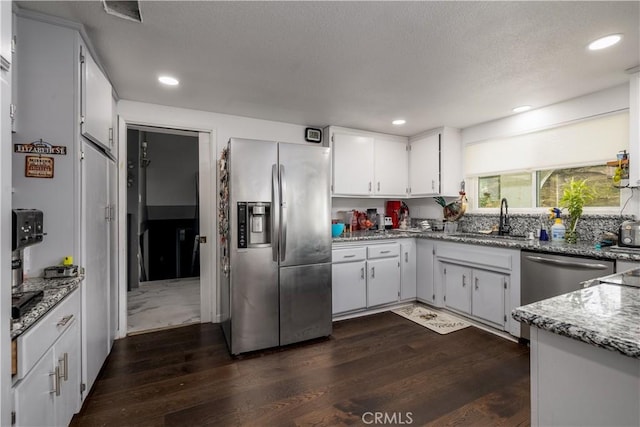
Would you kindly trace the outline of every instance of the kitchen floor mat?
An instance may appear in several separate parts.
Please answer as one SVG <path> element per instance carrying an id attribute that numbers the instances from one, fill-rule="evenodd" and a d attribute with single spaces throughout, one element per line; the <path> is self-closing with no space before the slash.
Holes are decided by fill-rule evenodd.
<path id="1" fill-rule="evenodd" d="M 392 310 L 392 312 L 440 334 L 447 334 L 471 326 L 471 324 L 465 321 L 443 312 L 431 310 L 416 304 Z"/>

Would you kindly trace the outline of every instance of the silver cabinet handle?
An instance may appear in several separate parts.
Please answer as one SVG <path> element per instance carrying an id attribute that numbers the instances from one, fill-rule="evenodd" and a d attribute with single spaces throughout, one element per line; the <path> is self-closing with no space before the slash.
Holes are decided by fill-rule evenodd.
<path id="1" fill-rule="evenodd" d="M 535 262 L 552 265 L 567 267 L 574 267 L 586 269 L 599 270 L 605 270 L 609 268 L 606 265 L 597 263 L 588 263 L 567 261 L 548 258 L 541 257 L 537 256 L 526 256 L 526 259 Z"/>
<path id="2" fill-rule="evenodd" d="M 432 180 L 431 187 L 432 185 L 432 190 L 435 190 L 435 180 Z"/>
<path id="3" fill-rule="evenodd" d="M 465 287 L 466 285 L 466 275 L 463 275 L 462 278 L 462 286 Z"/>
<path id="4" fill-rule="evenodd" d="M 361 279 L 364 279 L 365 278 L 364 273 L 364 267 L 362 267 L 361 270 Z"/>
<path id="5" fill-rule="evenodd" d="M 281 226 L 280 249 L 280 261 L 285 261 L 286 255 L 287 233 L 287 207 L 286 203 L 287 197 L 286 181 L 285 176 L 285 170 L 283 165 L 280 165 L 280 186 L 281 208 Z"/>
<path id="6" fill-rule="evenodd" d="M 72 314 L 65 316 L 55 325 L 58 327 L 63 327 L 65 326 L 73 319 L 74 315 Z"/>
<path id="7" fill-rule="evenodd" d="M 408 263 L 408 252 L 405 252 L 405 263 Z"/>
<path id="8" fill-rule="evenodd" d="M 354 254 L 350 254 L 352 255 L 343 255 L 343 258 L 353 258 L 357 255 Z"/>
<path id="9" fill-rule="evenodd" d="M 52 376 L 53 378 L 54 384 L 54 388 L 50 392 L 50 394 L 54 394 L 54 392 L 56 396 L 60 396 L 61 391 L 60 384 L 60 378 L 59 367 L 55 367 L 55 368 L 54 372 L 49 374 L 51 378 Z"/>
<path id="10" fill-rule="evenodd" d="M 371 278 L 375 278 L 375 267 L 372 267 L 371 270 Z"/>
<path id="11" fill-rule="evenodd" d="M 385 250 L 380 252 L 382 254 L 386 254 L 392 252 L 389 250 Z"/>
<path id="12" fill-rule="evenodd" d="M 60 368 L 61 363 L 63 367 L 58 370 L 60 371 L 61 369 L 62 373 L 58 372 L 59 378 L 59 379 L 63 379 L 64 381 L 68 381 L 68 354 L 66 351 L 61 359 L 60 357 L 58 364 Z"/>
<path id="13" fill-rule="evenodd" d="M 378 180 L 377 187 L 377 191 L 380 192 L 380 183 Z"/>
<path id="14" fill-rule="evenodd" d="M 368 188 L 369 192 L 373 191 L 372 190 L 372 183 L 373 182 L 369 181 Z"/>
<path id="15" fill-rule="evenodd" d="M 278 262 L 279 232 L 276 225 L 279 223 L 279 211 L 280 197 L 278 179 L 278 168 L 276 164 L 272 164 L 272 189 L 271 212 L 271 235 L 272 257 L 274 262 Z"/>
<path id="16" fill-rule="evenodd" d="M 478 284 L 479 279 L 476 277 L 475 280 L 475 288 L 477 291 L 479 287 Z"/>

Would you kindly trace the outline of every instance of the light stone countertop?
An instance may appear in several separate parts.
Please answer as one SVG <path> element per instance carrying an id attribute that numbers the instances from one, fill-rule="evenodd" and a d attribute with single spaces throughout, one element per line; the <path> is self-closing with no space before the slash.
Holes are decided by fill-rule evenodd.
<path id="1" fill-rule="evenodd" d="M 41 277 L 37 278 L 30 278 L 25 280 L 21 287 L 21 291 L 34 291 L 43 290 L 44 294 L 42 300 L 35 305 L 24 315 L 18 319 L 12 320 L 12 326 L 10 335 L 12 340 L 16 338 L 27 330 L 68 295 L 77 288 L 84 278 L 84 274 L 76 277 L 66 278 L 46 279 Z"/>

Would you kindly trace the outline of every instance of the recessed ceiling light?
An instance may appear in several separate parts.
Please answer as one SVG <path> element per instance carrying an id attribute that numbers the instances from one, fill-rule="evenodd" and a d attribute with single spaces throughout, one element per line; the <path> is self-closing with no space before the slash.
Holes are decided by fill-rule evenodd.
<path id="1" fill-rule="evenodd" d="M 179 81 L 176 79 L 172 77 L 168 76 L 160 76 L 157 80 L 163 84 L 171 86 L 175 86 L 179 84 Z"/>
<path id="2" fill-rule="evenodd" d="M 393 120 L 392 123 L 394 125 L 404 125 L 406 122 L 406 120 L 402 119 L 395 119 L 397 120 Z"/>
<path id="3" fill-rule="evenodd" d="M 512 112 L 518 113 L 530 110 L 531 108 L 531 106 L 527 105 L 522 105 L 524 106 L 520 106 L 513 108 Z"/>
<path id="4" fill-rule="evenodd" d="M 588 50 L 598 50 L 607 48 L 614 45 L 619 42 L 622 38 L 622 34 L 612 34 L 614 35 L 609 35 L 598 39 L 592 42 L 588 46 Z"/>

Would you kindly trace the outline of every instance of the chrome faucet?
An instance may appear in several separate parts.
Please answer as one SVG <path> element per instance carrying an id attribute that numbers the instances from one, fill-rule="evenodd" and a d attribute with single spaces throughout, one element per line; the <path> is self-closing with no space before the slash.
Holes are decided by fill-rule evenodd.
<path id="1" fill-rule="evenodd" d="M 511 227 L 509 223 L 508 210 L 508 203 L 506 198 L 502 198 L 500 208 L 500 215 L 499 224 L 498 235 L 506 235 L 510 233 Z M 502 210 L 504 206 L 504 211 Z"/>

